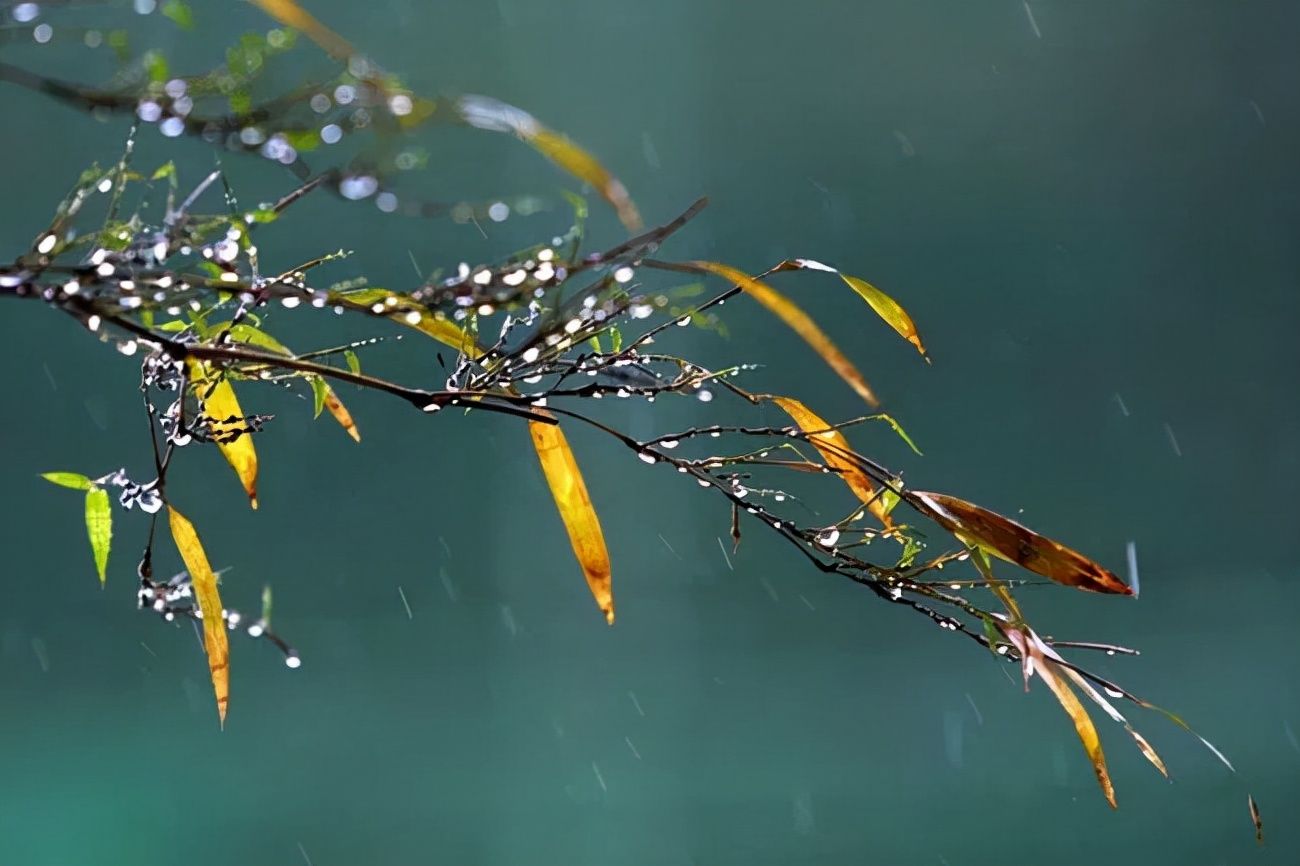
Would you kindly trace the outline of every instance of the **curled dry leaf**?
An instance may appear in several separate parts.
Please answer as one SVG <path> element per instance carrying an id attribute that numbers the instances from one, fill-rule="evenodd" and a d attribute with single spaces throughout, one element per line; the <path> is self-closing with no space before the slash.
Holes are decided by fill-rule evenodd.
<path id="1" fill-rule="evenodd" d="M 845 436 L 798 400 L 787 397 L 775 396 L 770 399 L 790 416 L 811 441 L 831 468 L 835 469 L 848 487 L 868 508 L 875 517 L 887 528 L 893 526 L 885 501 L 877 492 L 870 479 L 853 458 L 854 453 Z"/>
<path id="2" fill-rule="evenodd" d="M 571 542 L 576 557 L 584 572 L 590 591 L 609 624 L 613 624 L 615 615 L 612 593 L 611 566 L 601 527 L 581 473 L 565 436 L 558 424 L 530 420 L 529 429 L 542 469 Z"/>
<path id="3" fill-rule="evenodd" d="M 227 634 L 222 614 L 223 608 L 217 584 L 217 578 L 211 567 L 196 531 L 188 519 L 174 508 L 169 506 L 169 525 L 174 542 L 188 571 L 202 618 L 204 630 L 204 647 L 207 655 L 220 723 L 224 726 L 229 700 L 229 651 Z"/>
<path id="4" fill-rule="evenodd" d="M 188 362 L 192 386 L 204 413 L 210 418 L 211 432 L 222 454 L 236 473 L 254 509 L 258 508 L 257 489 L 258 461 L 252 437 L 244 427 L 244 414 L 233 389 L 227 378 L 205 363 L 191 359 Z"/>
<path id="5" fill-rule="evenodd" d="M 693 261 L 690 265 L 701 270 L 717 275 L 739 286 L 804 339 L 849 386 L 873 407 L 879 405 L 879 401 L 861 373 L 820 328 L 804 311 L 783 295 L 767 285 L 728 265 L 705 261 Z"/>
<path id="6" fill-rule="evenodd" d="M 1248 806 L 1253 824 L 1255 828 L 1257 843 L 1263 844 L 1264 840 L 1263 827 L 1262 819 L 1256 802 L 1251 794 L 1248 794 Z"/>
<path id="7" fill-rule="evenodd" d="M 903 497 L 916 509 L 962 540 L 1001 558 L 1061 584 L 1095 592 L 1126 595 L 1132 595 L 1132 590 L 1111 572 L 1081 554 L 1010 519 L 975 504 L 944 494 L 917 491 L 905 492 Z"/>

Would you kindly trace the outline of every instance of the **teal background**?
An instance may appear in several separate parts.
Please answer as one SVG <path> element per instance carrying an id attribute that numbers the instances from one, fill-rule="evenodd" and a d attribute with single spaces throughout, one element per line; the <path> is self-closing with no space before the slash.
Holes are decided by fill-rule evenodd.
<path id="1" fill-rule="evenodd" d="M 34 303 L 2 305 L 4 585 L 0 597 L 0 864 L 691 864 L 1296 863 L 1300 712 L 1295 494 L 1300 490 L 1296 393 L 1300 208 L 1297 7 L 1282 1 L 1030 2 L 1038 37 L 1020 0 L 872 0 L 868 2 L 313 2 L 308 8 L 424 92 L 483 92 L 523 106 L 592 149 L 624 179 L 650 222 L 665 220 L 703 193 L 714 203 L 668 250 L 675 257 L 712 257 L 755 270 L 787 256 L 813 256 L 875 281 L 913 312 L 935 359 L 928 368 L 840 284 L 805 273 L 780 281 L 827 325 L 927 453 L 914 458 L 883 430 L 861 430 L 854 441 L 925 488 L 945 490 L 1022 518 L 1123 572 L 1125 542 L 1136 541 L 1144 591 L 1137 602 L 1034 587 L 1022 597 L 1042 632 L 1139 645 L 1139 659 L 1092 658 L 1095 668 L 1183 715 L 1236 762 L 1238 777 L 1158 715 L 1130 715 L 1170 763 L 1175 785 L 1156 777 L 1118 727 L 1098 717 L 1122 808 L 1109 811 L 1066 720 L 1040 683 L 1027 695 L 976 647 L 809 569 L 794 552 L 749 532 L 729 571 L 715 539 L 728 533 L 728 511 L 691 484 L 584 433 L 572 435 L 614 555 L 619 625 L 607 629 L 591 604 L 520 424 L 496 417 L 422 417 L 373 395 L 344 393 L 365 437 L 359 447 L 285 392 L 245 396 L 245 407 L 279 415 L 261 438 L 263 509 L 252 514 L 216 454 L 190 454 L 171 491 L 200 528 L 231 606 L 254 609 L 263 582 L 276 587 L 276 625 L 303 653 L 303 668 L 289 672 L 269 646 L 235 639 L 230 720 L 218 731 L 202 655 L 192 635 L 134 611 L 133 566 L 146 523 L 120 515 L 107 590 L 94 581 L 75 496 L 39 481 L 40 471 L 147 467 L 134 365 Z M 358 253 L 330 273 L 400 287 L 415 281 L 408 250 L 424 269 L 489 258 L 566 228 L 563 210 L 483 228 L 381 216 L 368 207 L 318 198 L 260 240 L 264 262 L 286 264 L 342 245 Z M 0 249 L 19 255 L 83 166 L 115 159 L 126 131 L 5 86 Z M 671 348 L 711 362 L 764 361 L 751 387 L 803 396 L 825 416 L 850 417 L 862 406 L 797 339 L 750 303 L 727 305 L 730 339 L 674 328 Z M 425 134 L 434 166 L 416 184 L 443 198 L 553 192 L 569 181 L 529 150 L 500 136 L 449 129 Z M 246 4 L 198 4 L 198 35 L 116 8 L 90 11 L 177 52 L 176 69 L 214 63 L 226 42 L 269 21 Z M 739 412 L 734 405 L 694 403 L 604 406 L 606 415 L 640 436 Z M 90 81 L 108 68 L 58 31 L 51 45 L 0 43 L 0 57 Z M 428 352 L 408 340 L 372 349 L 366 365 L 416 383 L 438 375 Z M 226 157 L 230 180 L 248 204 L 289 188 L 288 175 L 251 159 Z M 143 133 L 140 164 L 174 158 L 194 180 L 213 164 L 208 149 Z M 334 338 L 335 324 L 282 314 L 281 336 L 307 346 Z M 1248 791 L 1261 803 L 1269 843 L 1258 850 L 1245 804 Z M 619 227 L 598 207 L 593 242 L 616 243 Z"/>

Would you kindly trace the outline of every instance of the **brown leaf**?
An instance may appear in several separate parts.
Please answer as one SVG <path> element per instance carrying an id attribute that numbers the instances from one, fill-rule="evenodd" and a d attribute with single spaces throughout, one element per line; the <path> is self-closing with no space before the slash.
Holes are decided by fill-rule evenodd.
<path id="1" fill-rule="evenodd" d="M 189 573 L 195 597 L 202 615 L 204 631 L 204 646 L 207 656 L 220 722 L 223 727 L 229 700 L 229 650 L 222 605 L 217 584 L 217 578 L 211 568 L 199 538 L 191 522 L 174 508 L 169 506 L 169 521 L 172 537 Z"/>
<path id="2" fill-rule="evenodd" d="M 880 404 L 878 400 L 863 376 L 813 320 L 800 308 L 787 298 L 769 286 L 728 265 L 705 261 L 690 262 L 693 267 L 718 275 L 742 288 L 799 335 L 825 360 L 827 364 L 867 402 L 874 407 Z"/>
<path id="3" fill-rule="evenodd" d="M 845 436 L 795 398 L 775 396 L 770 399 L 786 412 L 809 438 L 830 467 L 836 470 L 850 490 L 860 499 L 885 527 L 893 527 L 893 522 L 886 508 L 886 504 L 867 475 L 852 458 L 853 452 Z"/>
<path id="4" fill-rule="evenodd" d="M 324 406 L 347 433 L 357 442 L 362 441 L 359 431 L 349 411 L 332 389 L 326 386 Z"/>
<path id="5" fill-rule="evenodd" d="M 576 557 L 583 570 L 591 592 L 609 624 L 613 624 L 615 615 L 612 593 L 611 565 L 599 521 L 589 496 L 581 473 L 560 425 L 530 420 L 529 428 L 541 466 L 570 539 Z"/>
<path id="6" fill-rule="evenodd" d="M 1263 844 L 1264 840 L 1263 829 L 1263 824 L 1258 807 L 1252 795 L 1248 794 L 1248 805 L 1252 821 L 1256 831 L 1256 835 L 1257 843 Z"/>
<path id="7" fill-rule="evenodd" d="M 1012 520 L 982 507 L 945 494 L 905 490 L 904 496 L 911 505 L 962 540 L 978 546 L 999 557 L 1059 583 L 1085 590 L 1104 593 L 1131 595 L 1133 591 L 1111 572 L 1079 553 Z"/>

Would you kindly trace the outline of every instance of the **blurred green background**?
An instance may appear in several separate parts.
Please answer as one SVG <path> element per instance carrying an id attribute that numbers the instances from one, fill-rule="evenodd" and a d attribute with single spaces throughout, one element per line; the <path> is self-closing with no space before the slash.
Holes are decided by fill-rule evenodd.
<path id="1" fill-rule="evenodd" d="M 758 269 L 786 256 L 813 256 L 875 281 L 912 311 L 935 358 L 928 368 L 840 284 L 808 274 L 782 280 L 860 365 L 927 454 L 910 457 L 883 428 L 859 431 L 854 442 L 912 480 L 1016 515 L 1123 572 L 1125 542 L 1136 542 L 1144 590 L 1138 602 L 1027 588 L 1023 602 L 1044 633 L 1139 645 L 1139 659 L 1090 659 L 1100 671 L 1182 714 L 1237 763 L 1234 778 L 1190 737 L 1155 715 L 1131 716 L 1168 760 L 1175 785 L 1153 774 L 1120 728 L 1098 717 L 1122 808 L 1109 811 L 1066 719 L 1039 683 L 1028 696 L 978 649 L 845 583 L 811 572 L 794 552 L 749 533 L 729 569 L 718 548 L 729 514 L 702 491 L 591 436 L 573 435 L 614 556 L 619 625 L 609 630 L 590 601 L 520 424 L 493 417 L 420 417 L 381 398 L 344 392 L 365 438 L 358 447 L 286 392 L 245 396 L 245 408 L 279 415 L 260 439 L 263 509 L 253 515 L 216 454 L 192 454 L 170 490 L 200 528 L 231 606 L 255 609 L 263 582 L 275 585 L 278 628 L 300 648 L 304 667 L 289 672 L 270 647 L 235 638 L 231 718 L 218 732 L 202 655 L 191 633 L 135 612 L 133 566 L 146 523 L 120 516 L 106 591 L 96 586 L 75 496 L 39 481 L 40 471 L 147 467 L 134 365 L 35 304 L 5 303 L 0 323 L 5 368 L 0 593 L 0 864 L 691 864 L 1296 863 L 1300 744 L 1297 554 L 1300 217 L 1299 9 L 1283 2 L 995 0 L 810 0 L 802 3 L 579 0 L 360 4 L 320 0 L 308 8 L 423 92 L 480 92 L 520 104 L 589 147 L 623 178 L 652 224 L 707 193 L 714 203 L 667 251 Z M 358 253 L 330 273 L 403 288 L 422 270 L 487 259 L 567 228 L 564 208 L 487 227 L 401 219 L 321 196 L 259 241 L 269 268 L 343 246 Z M 0 249 L 19 255 L 83 166 L 117 158 L 128 121 L 102 123 L 6 85 Z M 798 340 L 750 303 L 727 305 L 730 338 L 674 328 L 670 348 L 711 361 L 764 361 L 750 387 L 802 396 L 829 418 L 859 414 L 861 405 Z M 417 185 L 437 198 L 555 193 L 570 180 L 506 137 L 448 129 L 422 137 L 433 158 Z M 248 4 L 196 3 L 197 35 L 123 6 L 94 12 L 177 54 L 176 70 L 204 68 L 241 32 L 273 26 Z M 91 81 L 108 67 L 57 26 L 49 45 L 5 41 L 0 58 Z M 740 411 L 723 401 L 607 406 L 610 416 L 639 436 Z M 429 353 L 409 340 L 372 349 L 365 362 L 418 383 L 439 375 Z M 223 163 L 246 204 L 291 187 L 286 172 L 232 155 Z M 174 158 L 193 181 L 213 166 L 209 149 L 143 132 L 140 164 Z M 327 339 L 311 316 L 279 316 L 300 346 Z M 307 47 L 282 68 L 286 86 L 319 63 Z M 1269 840 L 1256 850 L 1245 794 L 1259 800 Z M 593 244 L 617 242 L 618 225 L 597 205 Z"/>

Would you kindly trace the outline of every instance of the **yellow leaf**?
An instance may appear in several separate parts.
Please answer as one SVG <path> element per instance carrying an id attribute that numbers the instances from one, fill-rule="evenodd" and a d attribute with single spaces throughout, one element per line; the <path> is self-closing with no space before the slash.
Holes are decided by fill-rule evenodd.
<path id="1" fill-rule="evenodd" d="M 959 538 L 1005 560 L 1059 583 L 1089 591 L 1132 596 L 1132 590 L 1111 572 L 1081 554 L 1010 519 L 975 504 L 944 494 L 915 491 L 904 495 L 912 505 Z"/>
<path id="2" fill-rule="evenodd" d="M 407 297 L 387 289 L 371 288 L 348 292 L 330 293 L 328 303 L 332 305 L 340 304 L 369 312 L 383 316 L 397 323 L 413 328 L 475 360 L 483 356 L 484 351 L 468 332 L 449 320 L 440 311 L 431 311 Z"/>
<path id="3" fill-rule="evenodd" d="M 485 96 L 467 95 L 458 100 L 460 118 L 469 125 L 480 129 L 513 134 L 558 166 L 593 187 L 615 210 L 620 220 L 629 231 L 638 231 L 642 225 L 641 217 L 625 186 L 604 167 L 595 157 L 563 135 L 548 128 L 529 113 L 515 106 Z"/>
<path id="4" fill-rule="evenodd" d="M 888 295 L 868 282 L 856 277 L 840 273 L 841 279 L 858 293 L 884 321 L 905 339 L 914 345 L 920 354 L 928 360 L 928 356 L 914 322 L 906 311 Z"/>
<path id="5" fill-rule="evenodd" d="M 537 421 L 529 421 L 529 428 L 541 466 L 570 539 L 576 557 L 583 570 L 591 592 L 609 624 L 613 625 L 615 614 L 612 594 L 611 567 L 600 524 L 588 494 L 583 478 L 564 434 L 558 425 Z"/>
<path id="6" fill-rule="evenodd" d="M 531 136 L 524 136 L 524 140 L 555 164 L 593 187 L 613 207 L 623 225 L 630 231 L 638 231 L 642 226 L 642 219 L 625 186 L 589 153 L 563 135 L 539 125 Z"/>
<path id="7" fill-rule="evenodd" d="M 208 660 L 220 722 L 223 727 L 229 700 L 229 651 L 227 634 L 222 614 L 223 608 L 218 589 L 216 576 L 212 570 L 199 538 L 191 522 L 174 508 L 168 506 L 169 520 L 173 540 L 187 568 L 202 618 L 204 629 L 204 645 Z"/>
<path id="8" fill-rule="evenodd" d="M 695 261 L 691 265 L 722 277 L 741 287 L 800 336 L 825 360 L 827 364 L 865 400 L 872 406 L 878 406 L 878 400 L 862 375 L 814 321 L 794 303 L 769 286 L 732 267 L 715 262 Z"/>
<path id="9" fill-rule="evenodd" d="M 1104 795 L 1113 809 L 1117 807 L 1114 790 L 1108 771 L 1099 737 L 1095 727 L 1085 708 L 1067 682 L 1057 676 L 1055 664 L 1034 652 L 1034 665 L 1074 724 L 1077 733 L 1091 762 Z"/>
<path id="10" fill-rule="evenodd" d="M 349 411 L 332 389 L 326 386 L 324 402 L 325 407 L 345 431 L 357 442 L 361 442 L 361 437 L 354 421 Z"/>
<path id="11" fill-rule="evenodd" d="M 257 491 L 258 461 L 251 434 L 245 429 L 244 414 L 229 380 L 218 373 L 209 365 L 192 359 L 188 361 L 193 388 L 205 414 L 210 418 L 211 432 L 222 454 L 236 473 L 254 509 L 258 508 Z"/>
<path id="12" fill-rule="evenodd" d="M 336 59 L 346 61 L 356 53 L 352 45 L 345 39 L 324 25 L 293 0 L 251 0 L 255 5 L 284 25 L 300 31 Z"/>
<path id="13" fill-rule="evenodd" d="M 887 528 L 893 525 L 883 498 L 877 494 L 870 479 L 851 457 L 852 450 L 845 436 L 809 409 L 801 402 L 793 398 L 776 396 L 770 399 L 783 409 L 809 437 L 811 442 L 822 455 L 828 465 L 836 470 L 849 488 Z"/>

